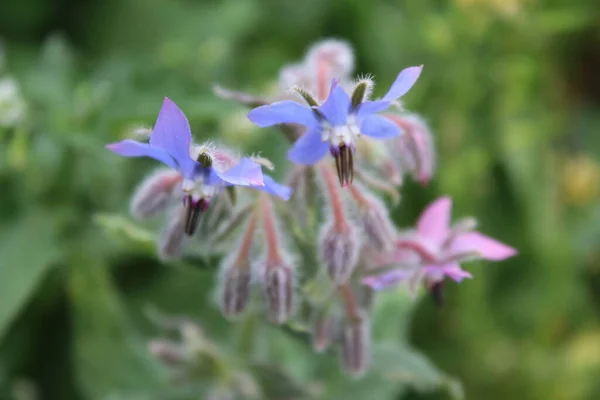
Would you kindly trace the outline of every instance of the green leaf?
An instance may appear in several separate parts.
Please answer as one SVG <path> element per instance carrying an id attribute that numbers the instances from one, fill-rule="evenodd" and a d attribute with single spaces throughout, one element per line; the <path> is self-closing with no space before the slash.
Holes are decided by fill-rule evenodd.
<path id="1" fill-rule="evenodd" d="M 75 262 L 70 271 L 69 278 L 69 291 L 73 308 L 75 359 L 77 379 L 84 393 L 90 398 L 96 399 L 108 396 L 139 396 L 165 388 L 166 384 L 161 374 L 162 370 L 157 360 L 153 359 L 147 349 L 145 342 L 133 328 L 114 289 L 107 273 L 107 269 L 83 257 L 79 262 Z"/>
<path id="2" fill-rule="evenodd" d="M 48 214 L 31 214 L 9 229 L 2 231 L 0 238 L 0 296 L 0 340 L 10 324 L 36 289 L 38 284 L 50 266 L 59 259 L 60 253 L 55 241 L 56 235 L 53 220 Z"/>
<path id="3" fill-rule="evenodd" d="M 405 341 L 407 336 L 412 312 L 418 300 L 410 297 L 405 288 L 399 288 L 398 290 L 388 291 L 377 293 L 375 300 L 375 306 L 373 314 L 373 322 L 372 329 L 374 340 L 390 340 L 394 341 L 398 340 Z"/>
<path id="4" fill-rule="evenodd" d="M 305 399 L 309 398 L 309 392 L 306 387 L 296 380 L 290 375 L 285 373 L 281 366 L 274 364 L 252 364 L 250 369 L 260 386 L 265 398 L 269 399 L 288 400 Z"/>
<path id="5" fill-rule="evenodd" d="M 409 386 L 418 391 L 423 392 L 438 390 L 446 390 L 455 399 L 462 399 L 464 396 L 462 390 L 461 384 L 438 369 L 423 355 L 407 347 L 398 345 L 391 343 L 380 343 L 373 347 L 373 358 L 374 362 L 372 371 L 384 377 L 386 381 L 405 385 Z"/>
<path id="6" fill-rule="evenodd" d="M 380 399 L 395 399 L 409 387 L 419 392 L 429 392 L 439 390 L 447 391 L 450 396 L 455 399 L 460 399 L 464 397 L 460 383 L 444 374 L 422 355 L 406 347 L 392 343 L 377 343 L 372 345 L 371 367 L 367 374 L 359 379 L 352 379 L 335 370 L 326 377 L 323 377 L 323 383 L 328 384 L 327 392 L 325 398 L 335 400 L 339 399 L 356 400 L 367 398 Z"/>
<path id="7" fill-rule="evenodd" d="M 103 228 L 117 241 L 121 241 L 126 240 L 130 244 L 134 244 L 146 250 L 153 251 L 155 250 L 156 235 L 150 231 L 138 226 L 126 218 L 119 215 L 107 214 L 99 213 L 94 216 L 94 222 Z"/>

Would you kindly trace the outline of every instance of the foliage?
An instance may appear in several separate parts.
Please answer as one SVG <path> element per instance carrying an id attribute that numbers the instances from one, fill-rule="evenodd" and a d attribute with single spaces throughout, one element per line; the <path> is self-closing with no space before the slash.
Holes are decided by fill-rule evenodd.
<path id="1" fill-rule="evenodd" d="M 150 356 L 146 342 L 162 333 L 144 312 L 150 306 L 170 315 L 185 315 L 199 322 L 205 335 L 232 368 L 247 371 L 268 398 L 284 398 L 281 393 L 332 399 L 461 397 L 460 380 L 468 398 L 593 399 L 599 396 L 600 349 L 598 250 L 600 168 L 598 164 L 599 89 L 597 77 L 598 11 L 594 1 L 473 1 L 307 1 L 245 0 L 222 2 L 136 0 L 93 2 L 82 8 L 64 0 L 58 14 L 41 1 L 7 1 L 0 17 L 0 32 L 4 31 L 4 50 L 0 56 L 0 388 L 0 397 L 27 399 L 34 387 L 47 399 L 201 398 L 197 391 L 181 392 L 169 382 L 169 371 Z M 258 131 L 244 118 L 246 110 L 211 94 L 214 82 L 259 93 L 272 88 L 278 67 L 300 57 L 309 43 L 326 36 L 344 37 L 356 46 L 359 71 L 373 72 L 385 89 L 402 66 L 425 64 L 424 74 L 408 100 L 410 107 L 427 116 L 436 138 L 442 170 L 428 189 L 408 187 L 394 213 L 397 222 L 408 226 L 427 202 L 441 193 L 453 196 L 458 213 L 477 215 L 483 230 L 520 249 L 520 257 L 502 264 L 473 269 L 477 278 L 447 292 L 448 306 L 436 311 L 427 297 L 413 302 L 402 293 L 388 293 L 377 303 L 374 324 L 374 370 L 358 382 L 341 375 L 331 354 L 314 355 L 301 329 L 275 330 L 266 324 L 226 323 L 212 302 L 215 259 L 194 259 L 163 266 L 155 257 L 152 242 L 158 225 L 136 226 L 126 217 L 129 196 L 152 162 L 118 159 L 103 148 L 104 144 L 123 138 L 132 127 L 151 124 L 164 95 L 172 98 L 186 111 L 197 140 L 218 135 L 225 142 L 268 157 L 284 172 L 286 142 L 272 131 Z M 245 357 L 246 340 L 257 341 L 257 354 Z"/>

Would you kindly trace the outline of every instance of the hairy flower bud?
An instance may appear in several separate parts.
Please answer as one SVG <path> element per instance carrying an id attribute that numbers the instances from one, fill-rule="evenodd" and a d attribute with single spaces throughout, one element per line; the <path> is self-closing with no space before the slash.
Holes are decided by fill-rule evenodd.
<path id="1" fill-rule="evenodd" d="M 430 130 L 423 120 L 416 116 L 412 115 L 405 116 L 393 115 L 387 115 L 387 117 L 399 126 L 405 133 L 392 143 L 392 152 L 400 163 L 401 167 L 412 175 L 420 184 L 426 184 L 430 181 L 435 169 L 435 153 L 432 134 Z"/>
<path id="2" fill-rule="evenodd" d="M 135 218 L 140 219 L 151 217 L 166 209 L 178 184 L 183 180 L 178 171 L 166 168 L 160 168 L 152 174 L 145 178 L 135 191 L 130 204 L 130 212 Z"/>
<path id="3" fill-rule="evenodd" d="M 184 231 L 186 220 L 187 210 L 183 207 L 177 207 L 170 215 L 166 226 L 163 230 L 158 245 L 158 253 L 161 259 L 166 260 L 172 259 L 177 257 L 180 255 L 185 236 L 185 231 Z"/>
<path id="4" fill-rule="evenodd" d="M 370 339 L 369 324 L 367 320 L 363 315 L 355 319 L 348 318 L 344 322 L 340 348 L 342 366 L 346 373 L 353 377 L 358 377 L 362 376 L 368 367 L 370 355 Z"/>
<path id="5" fill-rule="evenodd" d="M 381 201 L 373 195 L 368 193 L 365 189 L 352 184 L 349 188 L 351 194 L 358 206 L 363 230 L 369 244 L 378 250 L 383 251 L 389 250 L 393 245 L 396 234 L 393 224 L 390 219 L 387 209 Z"/>
<path id="6" fill-rule="evenodd" d="M 263 281 L 268 314 L 271 321 L 278 324 L 286 322 L 293 312 L 294 284 L 294 269 L 285 265 L 267 265 L 264 270 Z"/>
<path id="7" fill-rule="evenodd" d="M 148 347 L 151 354 L 159 360 L 164 363 L 171 366 L 177 366 L 186 364 L 188 360 L 184 347 L 178 343 L 161 339 L 155 339 L 148 342 Z"/>
<path id="8" fill-rule="evenodd" d="M 312 335 L 312 345 L 315 352 L 320 353 L 326 350 L 330 345 L 335 333 L 336 325 L 336 319 L 335 315 L 327 311 L 318 310 L 315 314 L 313 322 Z"/>
<path id="9" fill-rule="evenodd" d="M 249 302 L 251 281 L 250 255 L 257 223 L 256 216 L 252 214 L 240 239 L 237 250 L 233 253 L 233 257 L 228 257 L 223 261 L 222 266 L 220 279 L 221 283 L 220 299 L 221 308 L 224 315 L 229 318 L 234 317 L 242 313 L 246 308 Z"/>
<path id="10" fill-rule="evenodd" d="M 345 77 L 353 72 L 354 66 L 354 56 L 352 48 L 346 42 L 333 39 L 328 39 L 317 43 L 310 48 L 307 53 L 306 61 L 310 68 L 318 74 L 319 68 L 325 65 L 329 70 L 328 75 L 332 77 Z"/>
<path id="11" fill-rule="evenodd" d="M 221 292 L 220 296 L 222 313 L 228 318 L 234 317 L 244 312 L 249 302 L 250 296 L 250 290 L 251 276 L 249 268 L 241 268 L 238 266 L 230 264 L 224 269 L 221 280 Z"/>
<path id="12" fill-rule="evenodd" d="M 311 87 L 311 78 L 307 69 L 304 65 L 300 64 L 292 64 L 284 66 L 280 71 L 279 76 L 279 82 L 281 90 L 285 91 L 293 87 L 302 87 L 307 89 Z"/>
<path id="13" fill-rule="evenodd" d="M 320 250 L 321 258 L 325 266 L 330 277 L 338 284 L 346 282 L 356 266 L 360 247 L 356 228 L 350 224 L 346 224 L 345 229 L 341 230 L 333 223 L 328 223 L 322 231 L 320 241 Z"/>

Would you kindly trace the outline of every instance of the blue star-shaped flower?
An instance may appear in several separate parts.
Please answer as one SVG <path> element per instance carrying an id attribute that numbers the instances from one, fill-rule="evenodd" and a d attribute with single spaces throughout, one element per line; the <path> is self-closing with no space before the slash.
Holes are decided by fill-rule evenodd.
<path id="1" fill-rule="evenodd" d="M 345 185 L 353 180 L 353 155 L 358 137 L 362 134 L 373 138 L 382 139 L 398 136 L 401 132 L 399 127 L 391 121 L 376 114 L 389 108 L 393 102 L 408 92 L 420 75 L 422 66 L 408 68 L 401 71 L 388 92 L 380 101 L 365 101 L 362 94 L 349 96 L 338 84 L 338 80 L 333 80 L 328 98 L 320 106 L 315 104 L 303 105 L 294 101 L 288 100 L 278 102 L 253 109 L 248 116 L 253 123 L 261 127 L 265 127 L 283 123 L 293 123 L 303 125 L 308 129 L 294 144 L 288 153 L 288 159 L 299 164 L 312 165 L 322 159 L 329 150 L 336 160 L 336 164 L 341 183 Z"/>
<path id="2" fill-rule="evenodd" d="M 129 139 L 105 146 L 113 152 L 126 157 L 149 157 L 155 159 L 180 172 L 183 177 L 182 189 L 185 194 L 184 203 L 188 210 L 188 222 L 186 226 L 186 233 L 193 234 L 198 213 L 206 209 L 210 200 L 223 186 L 244 186 L 265 191 L 287 201 L 291 195 L 291 188 L 278 184 L 269 176 L 263 175 L 261 166 L 249 158 L 243 158 L 233 167 L 225 171 L 221 171 L 213 168 L 211 159 L 204 156 L 201 163 L 190 156 L 190 147 L 192 142 L 191 131 L 188 120 L 175 103 L 165 97 L 148 144 Z"/>

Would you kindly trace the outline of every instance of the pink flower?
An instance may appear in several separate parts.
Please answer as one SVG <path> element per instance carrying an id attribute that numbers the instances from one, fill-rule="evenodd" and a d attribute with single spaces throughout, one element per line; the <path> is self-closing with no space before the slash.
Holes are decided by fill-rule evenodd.
<path id="1" fill-rule="evenodd" d="M 363 283 L 377 290 L 393 286 L 417 274 L 424 279 L 429 286 L 442 282 L 447 276 L 457 282 L 461 282 L 465 278 L 469 278 L 473 276 L 461 268 L 460 263 L 475 259 L 481 259 L 493 261 L 500 261 L 514 256 L 518 252 L 511 247 L 474 230 L 475 222 L 471 219 L 466 219 L 454 225 L 450 224 L 452 202 L 449 197 L 441 197 L 428 206 L 418 220 L 416 232 L 397 239 L 395 249 L 380 261 L 381 264 L 392 265 L 402 267 L 381 274 L 364 278 Z M 414 264 L 415 253 L 420 261 L 420 267 L 407 269 L 406 264 Z"/>

